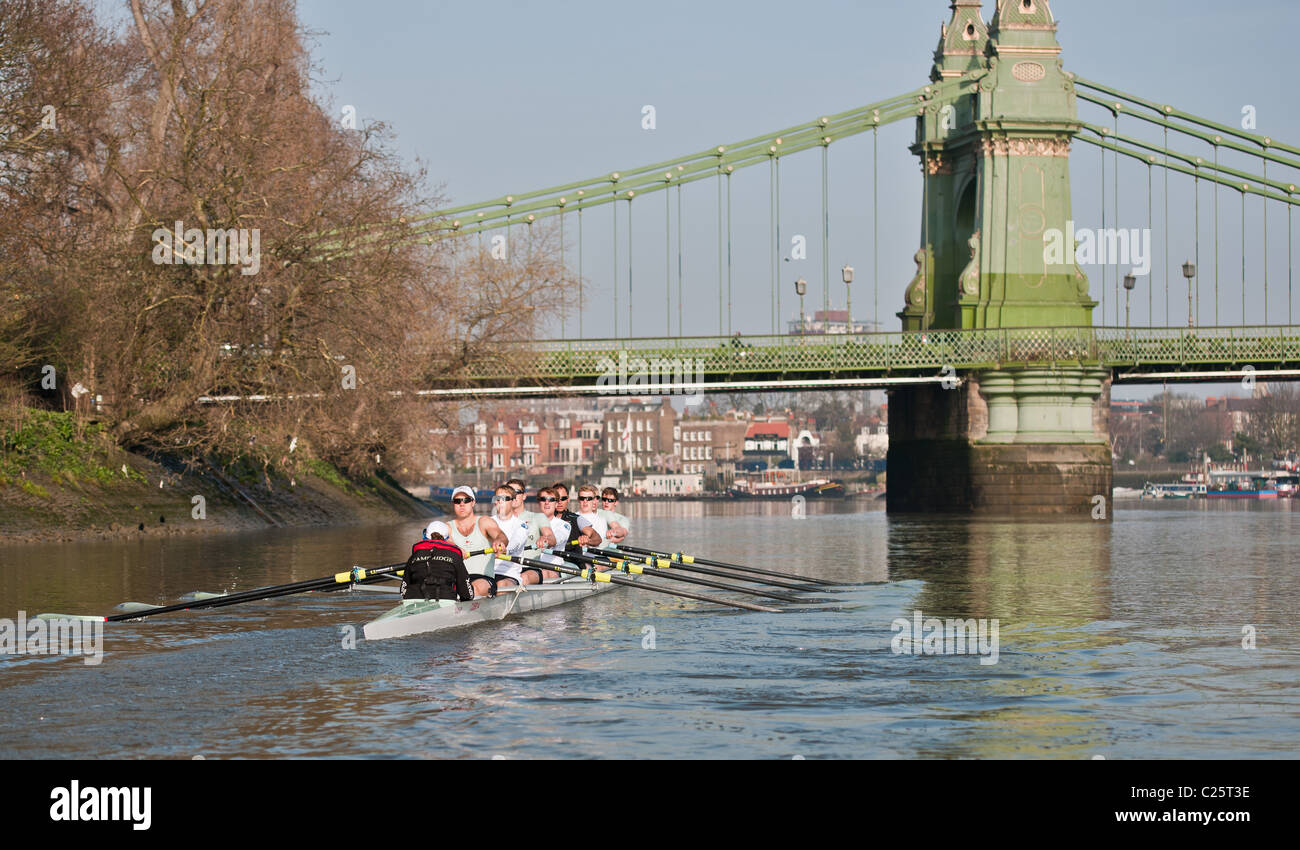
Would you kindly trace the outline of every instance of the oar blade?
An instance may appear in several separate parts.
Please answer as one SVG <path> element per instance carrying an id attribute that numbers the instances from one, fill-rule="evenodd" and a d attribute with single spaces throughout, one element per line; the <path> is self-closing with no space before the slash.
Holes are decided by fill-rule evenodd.
<path id="1" fill-rule="evenodd" d="M 160 606 L 144 603 L 127 601 L 119 604 L 113 610 L 118 613 L 139 613 L 147 611 L 151 611 L 162 606 Z"/>
<path id="2" fill-rule="evenodd" d="M 219 593 L 215 593 L 199 591 L 195 591 L 178 597 L 178 602 L 195 602 L 227 596 L 225 592 Z"/>
<path id="3" fill-rule="evenodd" d="M 81 621 L 86 622 L 106 622 L 105 616 L 89 615 L 74 615 L 54 613 L 41 613 L 29 619 L 50 620 Z"/>

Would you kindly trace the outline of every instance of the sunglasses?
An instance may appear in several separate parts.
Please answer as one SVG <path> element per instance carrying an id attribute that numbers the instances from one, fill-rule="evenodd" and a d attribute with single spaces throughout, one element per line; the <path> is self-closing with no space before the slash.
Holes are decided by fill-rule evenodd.
<path id="1" fill-rule="evenodd" d="M 472 498 L 463 497 L 460 497 L 452 499 L 452 503 L 457 505 L 468 504 L 473 504 L 476 500 Z"/>
<path id="2" fill-rule="evenodd" d="M 619 501 L 615 498 L 609 497 L 602 497 L 601 501 L 609 503 L 615 502 Z"/>
<path id="3" fill-rule="evenodd" d="M 495 502 L 512 501 L 516 496 L 508 496 L 502 495 L 494 497 L 493 501 Z"/>
<path id="4" fill-rule="evenodd" d="M 516 498 L 523 497 L 524 495 L 524 491 L 516 490 L 514 492 L 514 497 Z"/>
<path id="5" fill-rule="evenodd" d="M 595 501 L 598 499 L 594 496 L 579 496 L 578 499 L 580 502 Z"/>
<path id="6" fill-rule="evenodd" d="M 540 497 L 538 501 L 544 503 L 551 502 L 555 502 L 558 500 L 554 497 Z"/>

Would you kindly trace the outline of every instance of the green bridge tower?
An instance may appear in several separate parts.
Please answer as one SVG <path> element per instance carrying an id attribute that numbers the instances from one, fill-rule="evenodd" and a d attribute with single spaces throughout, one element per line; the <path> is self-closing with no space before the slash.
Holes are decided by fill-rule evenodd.
<path id="1" fill-rule="evenodd" d="M 929 96 L 921 106 L 913 152 L 921 159 L 924 189 L 920 249 L 915 256 L 917 275 L 907 286 L 901 317 L 904 331 L 1090 326 L 1096 301 L 1090 300 L 1088 278 L 1075 266 L 1046 262 L 1043 235 L 1053 229 L 1065 234 L 1071 215 L 1069 160 L 1072 138 L 1080 128 L 1073 82 L 1063 69 L 1049 0 L 1000 0 L 988 26 L 981 17 L 981 0 L 951 0 L 952 15 L 936 51 Z M 951 390 L 935 385 L 892 390 L 889 409 L 888 508 L 898 512 L 1096 514 L 1097 495 L 1105 498 L 1105 517 L 1111 517 L 1112 462 L 1109 445 L 1109 373 L 1085 362 L 1035 362 L 967 375 Z"/>

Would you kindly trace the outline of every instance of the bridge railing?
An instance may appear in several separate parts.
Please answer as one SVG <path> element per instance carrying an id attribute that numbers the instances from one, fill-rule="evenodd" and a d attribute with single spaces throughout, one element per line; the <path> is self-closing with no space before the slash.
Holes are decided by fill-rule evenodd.
<path id="1" fill-rule="evenodd" d="M 958 370 L 987 369 L 1020 364 L 1075 364 L 1105 366 L 1274 363 L 1300 361 L 1300 328 L 1279 325 L 1213 328 L 1156 328 L 1062 327 L 843 334 L 569 340 L 513 343 L 509 347 L 515 355 L 472 366 L 466 378 L 495 381 L 525 378 L 547 380 L 605 380 L 622 384 L 639 376 L 690 381 L 697 376 L 710 374 L 759 375 L 839 374 L 867 372 L 937 372 L 947 366 Z"/>
<path id="2" fill-rule="evenodd" d="M 1249 365 L 1253 363 L 1275 363 L 1300 361 L 1300 328 L 1285 326 L 1243 326 L 1211 328 L 1144 328 L 1140 329 L 1096 328 L 1095 332 L 1101 347 L 1101 361 L 1109 365 L 1141 364 L 1145 363 L 1179 365 L 1194 364 Z"/>

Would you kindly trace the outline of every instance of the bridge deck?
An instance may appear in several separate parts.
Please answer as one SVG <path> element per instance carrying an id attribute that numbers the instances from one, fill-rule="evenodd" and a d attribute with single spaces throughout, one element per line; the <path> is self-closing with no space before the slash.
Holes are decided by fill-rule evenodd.
<path id="1" fill-rule="evenodd" d="M 1081 365 L 1111 369 L 1117 381 L 1226 380 L 1254 371 L 1262 377 L 1300 378 L 1300 337 L 1300 326 L 1248 326 L 1215 328 L 1153 328 L 1061 327 L 862 334 L 706 337 L 672 339 L 582 340 L 509 343 L 496 351 L 500 356 L 474 366 L 429 394 L 460 394 L 472 389 L 489 390 L 489 394 L 542 394 L 554 390 L 583 393 L 649 393 L 702 385 L 719 389 L 784 389 L 865 386 L 940 380 L 961 372 L 1025 366 Z"/>

